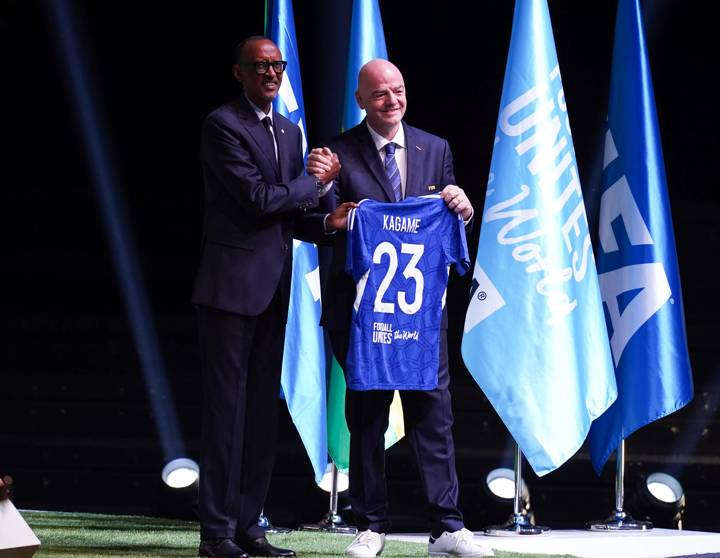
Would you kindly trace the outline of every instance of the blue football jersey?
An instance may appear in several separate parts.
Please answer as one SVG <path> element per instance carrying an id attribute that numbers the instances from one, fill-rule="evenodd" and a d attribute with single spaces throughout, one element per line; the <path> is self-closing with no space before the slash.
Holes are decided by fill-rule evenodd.
<path id="1" fill-rule="evenodd" d="M 463 219 L 447 208 L 443 200 L 437 195 L 409 198 L 399 203 L 382 203 L 365 199 L 349 213 L 348 224 L 346 270 L 357 283 L 346 369 L 348 388 L 355 390 L 387 389 L 428 390 L 437 388 L 438 379 L 440 327 L 450 265 L 454 263 L 459 274 L 464 274 L 470 266 Z"/>

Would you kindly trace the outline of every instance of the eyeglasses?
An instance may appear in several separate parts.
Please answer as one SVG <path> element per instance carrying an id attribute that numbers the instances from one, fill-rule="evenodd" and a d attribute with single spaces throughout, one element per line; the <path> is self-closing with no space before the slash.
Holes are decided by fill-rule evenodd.
<path id="1" fill-rule="evenodd" d="M 267 73 L 271 66 L 273 70 L 277 74 L 283 73 L 287 65 L 287 61 L 279 60 L 277 61 L 267 61 L 245 62 L 241 62 L 242 65 L 254 67 L 255 73 L 259 75 L 262 75 Z"/>

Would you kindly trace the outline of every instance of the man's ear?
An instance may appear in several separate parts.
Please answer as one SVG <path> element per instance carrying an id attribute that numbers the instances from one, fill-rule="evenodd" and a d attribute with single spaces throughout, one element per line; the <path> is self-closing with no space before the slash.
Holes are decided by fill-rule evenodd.
<path id="1" fill-rule="evenodd" d="M 361 110 L 365 110 L 365 107 L 361 97 L 359 93 L 360 92 L 356 90 L 355 94 L 355 98 L 358 105 Z"/>
<path id="2" fill-rule="evenodd" d="M 236 81 L 242 83 L 242 79 L 241 66 L 238 64 L 234 64 L 232 67 L 232 74 Z"/>

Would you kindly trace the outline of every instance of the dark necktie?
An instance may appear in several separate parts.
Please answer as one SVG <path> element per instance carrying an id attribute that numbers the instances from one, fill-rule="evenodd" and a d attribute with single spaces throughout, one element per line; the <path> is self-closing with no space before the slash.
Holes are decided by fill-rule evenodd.
<path id="1" fill-rule="evenodd" d="M 273 145 L 273 151 L 275 160 L 277 163 L 277 149 L 275 141 L 274 134 L 272 126 L 272 120 L 268 115 L 262 119 L 262 121 L 269 136 L 272 147 Z"/>
<path id="2" fill-rule="evenodd" d="M 385 168 L 387 174 L 395 196 L 395 201 L 401 201 L 402 195 L 401 179 L 395 156 L 396 144 L 392 142 L 385 145 L 385 153 L 386 153 L 384 162 Z"/>

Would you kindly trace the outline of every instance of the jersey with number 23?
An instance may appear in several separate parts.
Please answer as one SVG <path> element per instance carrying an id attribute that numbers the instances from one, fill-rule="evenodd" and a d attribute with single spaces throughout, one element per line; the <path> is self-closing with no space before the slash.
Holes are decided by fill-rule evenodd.
<path id="1" fill-rule="evenodd" d="M 346 367 L 347 385 L 352 390 L 430 390 L 438 386 L 440 330 L 450 265 L 454 264 L 459 274 L 464 274 L 470 266 L 463 219 L 448 208 L 438 195 L 409 198 L 399 203 L 383 203 L 365 199 L 349 213 L 348 224 L 346 270 L 357 284 Z"/>

